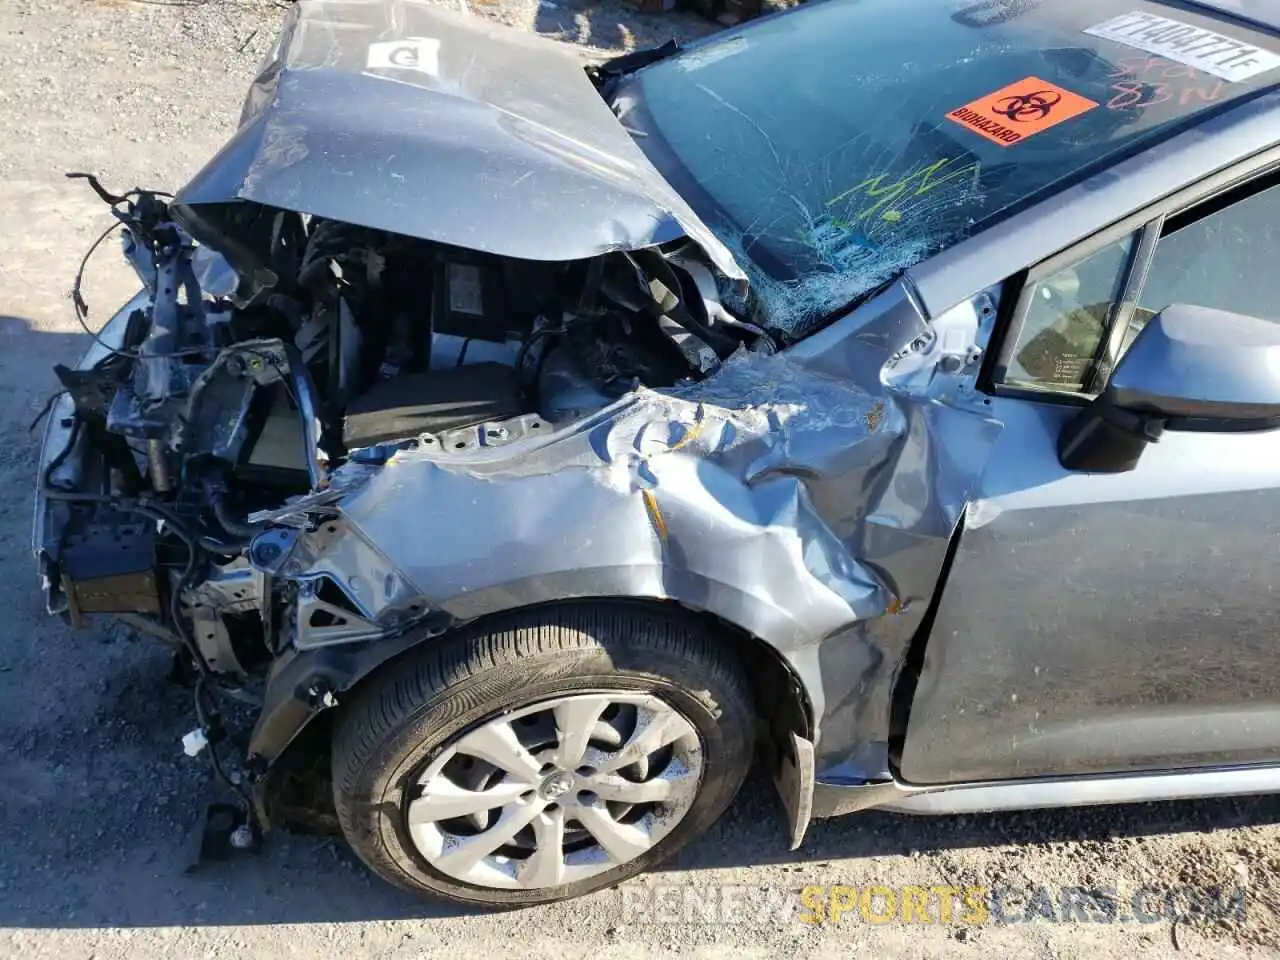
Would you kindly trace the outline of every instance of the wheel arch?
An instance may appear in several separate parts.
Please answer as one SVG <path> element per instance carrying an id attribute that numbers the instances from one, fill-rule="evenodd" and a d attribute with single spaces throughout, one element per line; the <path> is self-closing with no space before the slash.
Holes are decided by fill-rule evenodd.
<path id="1" fill-rule="evenodd" d="M 385 640 L 295 651 L 277 661 L 269 675 L 262 709 L 249 744 L 249 767 L 256 779 L 254 793 L 259 816 L 269 825 L 294 816 L 307 805 L 296 798 L 309 792 L 321 807 L 331 802 L 326 782 L 308 792 L 307 780 L 327 777 L 328 750 L 334 718 L 355 691 L 426 643 L 438 641 L 458 630 L 482 628 L 485 622 L 546 608 L 593 604 L 623 604 L 693 619 L 744 662 L 750 680 L 759 725 L 757 746 L 774 774 L 794 735 L 810 740 L 814 737 L 818 715 L 809 689 L 796 668 L 779 648 L 741 625 L 709 611 L 696 609 L 668 598 L 604 595 L 532 603 L 495 611 L 457 624 L 445 633 L 425 626 Z M 330 825 L 326 808 L 305 819 Z M 295 792 L 292 800 L 281 799 L 287 789 Z"/>

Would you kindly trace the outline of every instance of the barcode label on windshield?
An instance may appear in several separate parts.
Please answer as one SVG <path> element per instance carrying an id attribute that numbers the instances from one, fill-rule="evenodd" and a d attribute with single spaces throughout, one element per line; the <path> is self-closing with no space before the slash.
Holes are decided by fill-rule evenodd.
<path id="1" fill-rule="evenodd" d="M 1200 70 L 1227 81 L 1244 81 L 1280 66 L 1280 54 L 1183 22 L 1142 12 L 1132 12 L 1083 30 L 1086 34 L 1124 44 Z"/>

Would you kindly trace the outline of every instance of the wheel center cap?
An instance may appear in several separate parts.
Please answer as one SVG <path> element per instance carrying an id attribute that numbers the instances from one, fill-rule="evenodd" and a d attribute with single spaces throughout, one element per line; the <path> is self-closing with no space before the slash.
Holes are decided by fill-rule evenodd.
<path id="1" fill-rule="evenodd" d="M 539 789 L 539 794 L 543 800 L 557 800 L 571 789 L 573 782 L 572 774 L 561 772 L 548 776 L 542 783 Z"/>

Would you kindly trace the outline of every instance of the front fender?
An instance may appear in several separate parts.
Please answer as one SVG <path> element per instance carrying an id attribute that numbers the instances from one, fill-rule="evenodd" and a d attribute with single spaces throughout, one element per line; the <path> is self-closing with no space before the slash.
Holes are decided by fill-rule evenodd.
<path id="1" fill-rule="evenodd" d="M 573 598 L 632 598 L 675 603 L 709 613 L 760 640 L 791 668 L 825 734 L 812 730 L 821 768 L 886 741 L 889 690 L 905 655 L 911 632 L 934 590 L 943 551 L 998 428 L 954 381 L 973 372 L 942 376 L 909 351 L 895 368 L 891 386 L 872 393 L 834 369 L 850 367 L 865 338 L 854 325 L 813 356 L 741 354 L 701 384 L 666 392 L 639 389 L 585 419 L 555 431 L 547 424 L 475 428 L 474 437 L 423 438 L 398 450 L 358 451 L 314 500 L 285 508 L 301 515 L 314 510 L 331 518 L 299 535 L 269 573 L 299 582 L 295 643 L 300 665 L 318 651 L 351 647 L 343 656 L 380 662 L 399 651 L 406 631 L 440 632 L 494 613 Z M 263 754 L 282 745 L 277 737 L 257 739 Z M 889 312 L 907 315 L 917 316 L 904 299 Z M 967 305 L 961 319 L 976 325 L 977 309 Z M 931 350 L 938 340 L 920 337 L 920 351 Z"/>
<path id="2" fill-rule="evenodd" d="M 326 692 L 339 696 L 383 662 L 447 630 L 500 612 L 578 598 L 667 601 L 709 614 L 776 651 L 796 679 L 813 719 L 822 714 L 824 703 L 816 643 L 855 621 L 883 615 L 891 595 L 873 571 L 857 562 L 814 507 L 806 487 L 810 472 L 789 463 L 787 420 L 802 413 L 820 418 L 825 442 L 847 448 L 857 441 L 872 465 L 895 439 L 890 417 L 874 413 L 878 403 L 853 385 L 816 374 L 801 388 L 809 404 L 760 403 L 738 410 L 641 390 L 563 430 L 500 446 L 473 445 L 457 452 L 423 444 L 373 464 L 359 457 L 334 475 L 325 508 L 332 517 L 306 533 L 291 534 L 285 552 L 273 548 L 268 572 L 300 583 L 292 652 L 275 666 L 251 751 L 270 764 L 324 704 Z M 749 362 L 766 374 L 798 376 L 781 357 Z M 325 613 L 312 624 L 307 609 Z"/>
<path id="3" fill-rule="evenodd" d="M 489 586 L 452 597 L 406 628 L 374 640 L 294 646 L 273 665 L 266 687 L 263 706 L 249 746 L 249 754 L 259 764 L 269 768 L 313 719 L 341 700 L 375 670 L 421 644 L 440 641 L 446 633 L 487 617 L 546 604 L 576 600 L 674 602 L 690 610 L 711 615 L 729 627 L 725 638 L 755 639 L 769 648 L 786 664 L 799 695 L 798 707 L 807 719 L 805 733 L 822 711 L 823 697 L 815 646 L 802 644 L 805 626 L 763 598 L 689 571 L 668 569 L 656 563 L 560 570 Z M 323 557 L 310 558 L 332 581 L 345 587 L 354 579 L 358 591 L 364 583 L 375 582 L 392 567 L 378 568 L 376 554 L 367 548 L 362 560 L 346 580 L 337 576 L 337 566 Z M 329 550 L 347 559 L 357 551 L 343 540 L 360 540 L 359 534 L 338 522 L 325 525 Z"/>
<path id="4" fill-rule="evenodd" d="M 854 452 L 871 472 L 891 453 L 899 426 L 880 403 L 849 383 L 810 373 L 798 388 L 808 404 L 758 403 L 738 410 L 641 390 L 569 428 L 502 445 L 468 444 L 460 451 L 425 442 L 373 464 L 359 458 L 337 472 L 326 498 L 335 517 L 293 541 L 287 559 L 264 571 L 297 580 L 301 597 L 294 642 L 302 650 L 364 640 L 376 645 L 429 613 L 448 626 L 508 610 L 565 599 L 615 597 L 670 601 L 710 614 L 767 643 L 787 660 L 819 714 L 825 702 L 816 665 L 816 642 L 860 621 L 882 616 L 893 596 L 874 570 L 858 561 L 816 508 L 809 493 L 812 470 L 792 460 L 794 439 L 820 428 L 824 447 Z M 793 366 L 782 357 L 746 361 L 752 374 L 799 377 Z M 786 420 L 817 419 L 791 435 Z M 313 626 L 307 610 L 322 612 Z M 340 594 L 347 612 L 331 603 Z"/>

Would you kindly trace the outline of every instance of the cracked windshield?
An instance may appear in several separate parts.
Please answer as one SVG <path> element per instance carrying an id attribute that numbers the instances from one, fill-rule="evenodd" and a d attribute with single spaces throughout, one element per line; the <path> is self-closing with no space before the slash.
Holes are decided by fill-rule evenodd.
<path id="1" fill-rule="evenodd" d="M 618 110 L 650 157 L 748 269 L 761 317 L 775 328 L 797 335 L 933 253 L 1181 128 L 1187 119 L 1263 88 L 1258 50 L 1241 43 L 1206 47 L 1203 33 L 1216 22 L 1181 7 L 1171 27 L 1169 6 L 1126 0 L 939 2 L 932 0 L 868 0 L 813 8 L 803 17 L 779 17 L 648 68 L 618 94 Z"/>

